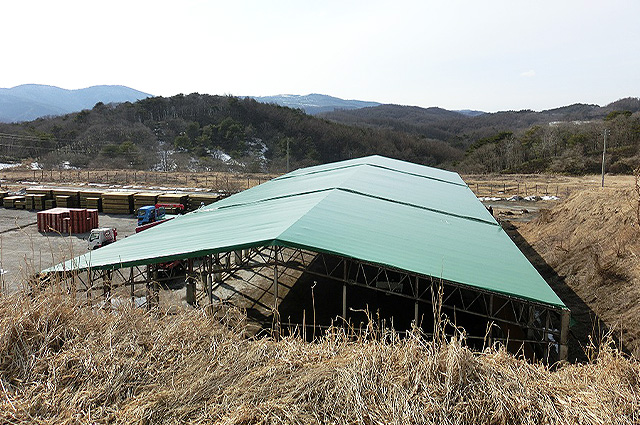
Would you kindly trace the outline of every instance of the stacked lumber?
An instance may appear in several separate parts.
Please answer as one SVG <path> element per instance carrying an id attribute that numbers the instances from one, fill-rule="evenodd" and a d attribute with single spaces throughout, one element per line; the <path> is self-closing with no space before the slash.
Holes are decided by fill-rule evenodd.
<path id="1" fill-rule="evenodd" d="M 99 227 L 98 222 L 98 211 L 93 209 L 73 208 L 62 208 L 58 207 L 37 213 L 37 226 L 39 232 L 54 232 L 64 234 L 70 234 L 85 233 L 89 231 L 93 228 Z"/>
<path id="2" fill-rule="evenodd" d="M 45 205 L 46 195 L 44 194 L 30 194 L 32 195 L 28 195 L 32 198 L 32 207 L 31 209 L 39 210 L 43 210 L 45 209 Z"/>
<path id="3" fill-rule="evenodd" d="M 190 212 L 197 209 L 203 204 L 208 205 L 220 199 L 220 195 L 213 193 L 192 193 L 188 195 L 188 205 L 187 207 Z"/>
<path id="4" fill-rule="evenodd" d="M 56 207 L 56 203 L 55 200 L 51 199 L 45 199 L 45 210 L 48 210 Z"/>
<path id="5" fill-rule="evenodd" d="M 58 195 L 56 196 L 55 197 L 56 205 L 57 207 L 68 208 L 73 207 L 73 201 L 70 196 L 64 196 Z"/>
<path id="6" fill-rule="evenodd" d="M 133 214 L 133 197 L 136 192 L 106 192 L 102 194 L 102 204 L 103 212 L 109 214 Z"/>
<path id="7" fill-rule="evenodd" d="M 139 192 L 134 195 L 134 210 L 137 211 L 141 207 L 145 206 L 154 205 L 157 203 L 158 193 L 146 192 Z"/>
<path id="8" fill-rule="evenodd" d="M 88 208 L 101 210 L 101 201 L 102 191 L 80 191 L 79 194 L 80 204 L 80 208 Z M 96 199 L 98 200 L 96 203 Z"/>
<path id="9" fill-rule="evenodd" d="M 182 204 L 185 208 L 187 207 L 188 197 L 189 195 L 185 193 L 165 193 L 158 196 L 157 203 L 162 204 Z M 165 208 L 167 214 L 177 214 L 182 212 L 175 208 L 169 208 Z"/>
<path id="10" fill-rule="evenodd" d="M 26 189 L 27 194 L 40 194 L 45 195 L 45 199 L 53 199 L 53 192 L 51 189 L 47 189 L 40 187 L 34 187 L 30 188 Z"/>
<path id="11" fill-rule="evenodd" d="M 58 207 L 62 207 L 75 208 L 80 207 L 79 191 L 70 189 L 53 189 L 52 192 L 53 198 L 56 199 L 56 203 Z M 58 198 L 60 198 L 65 201 L 62 203 L 66 204 L 62 206 Z"/>
<path id="12" fill-rule="evenodd" d="M 24 199 L 20 200 L 15 200 L 14 203 L 14 208 L 18 209 L 22 209 L 22 210 L 26 209 L 26 200 Z"/>
<path id="13" fill-rule="evenodd" d="M 0 191 L 0 203 L 1 201 L 1 200 L 8 196 L 9 196 L 9 192 L 7 191 Z"/>
<path id="14" fill-rule="evenodd" d="M 46 189 L 39 187 L 41 188 L 26 188 L 27 193 L 26 197 L 27 199 L 27 203 L 26 208 L 30 210 L 34 209 L 37 210 L 42 210 L 46 209 L 51 208 L 51 206 L 47 207 L 44 202 L 47 200 L 53 200 L 53 193 L 51 189 Z"/>
<path id="15" fill-rule="evenodd" d="M 102 211 L 103 210 L 102 205 L 102 201 L 101 197 L 93 198 L 94 197 L 90 197 L 85 199 L 84 208 L 93 209 L 94 209 L 98 211 Z"/>
<path id="16" fill-rule="evenodd" d="M 6 208 L 16 208 L 15 202 L 17 201 L 22 201 L 24 204 L 25 198 L 25 196 L 8 196 L 3 198 L 3 206 Z M 18 203 L 20 206 L 20 202 Z"/>

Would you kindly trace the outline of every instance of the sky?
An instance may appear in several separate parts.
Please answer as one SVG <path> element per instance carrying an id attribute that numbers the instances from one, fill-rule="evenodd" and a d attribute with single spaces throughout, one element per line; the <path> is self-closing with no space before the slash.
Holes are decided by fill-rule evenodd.
<path id="1" fill-rule="evenodd" d="M 468 0 L 407 1 L 349 0 L 265 0 L 259 1 L 153 0 L 69 1 L 33 0 L 29 1 L 3 1 L 0 16 L 0 87 L 8 88 L 23 84 L 45 84 L 71 89 L 107 84 L 127 86 L 153 95 L 166 96 L 194 93 L 245 96 L 321 93 L 342 98 L 455 110 L 470 109 L 489 112 L 526 109 L 541 110 L 580 103 L 604 105 L 625 97 L 640 97 L 640 0 L 530 0 L 486 1 Z"/>

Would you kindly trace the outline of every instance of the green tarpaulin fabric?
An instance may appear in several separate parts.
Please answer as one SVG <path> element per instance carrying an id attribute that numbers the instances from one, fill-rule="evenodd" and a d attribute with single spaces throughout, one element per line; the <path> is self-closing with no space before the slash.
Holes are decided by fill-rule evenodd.
<path id="1" fill-rule="evenodd" d="M 50 268 L 44 272 L 80 269 L 112 269 L 189 258 L 258 246 L 285 246 L 338 255 L 494 292 L 558 307 L 565 306 L 464 182 L 456 173 L 377 156 L 372 156 L 297 170 L 188 214 Z"/>

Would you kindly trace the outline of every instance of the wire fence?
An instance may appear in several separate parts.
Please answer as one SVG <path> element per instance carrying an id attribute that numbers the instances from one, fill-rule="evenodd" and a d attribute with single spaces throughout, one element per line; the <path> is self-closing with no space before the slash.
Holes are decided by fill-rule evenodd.
<path id="1" fill-rule="evenodd" d="M 179 189 L 191 189 L 196 188 L 208 190 L 213 192 L 230 193 L 238 192 L 260 184 L 275 177 L 275 175 L 265 174 L 246 174 L 218 172 L 202 172 L 198 173 L 145 171 L 133 170 L 25 170 L 5 169 L 0 172 L 2 179 L 1 186 L 8 186 L 27 183 L 47 185 L 94 185 L 98 187 L 103 186 L 138 186 L 148 188 Z"/>

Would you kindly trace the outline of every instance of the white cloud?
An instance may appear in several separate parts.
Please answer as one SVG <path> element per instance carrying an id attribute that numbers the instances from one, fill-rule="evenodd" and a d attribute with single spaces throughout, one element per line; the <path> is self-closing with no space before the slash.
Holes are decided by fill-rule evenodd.
<path id="1" fill-rule="evenodd" d="M 521 77 L 530 78 L 535 76 L 536 74 L 535 70 L 528 70 L 530 71 L 522 72 L 520 75 Z"/>

